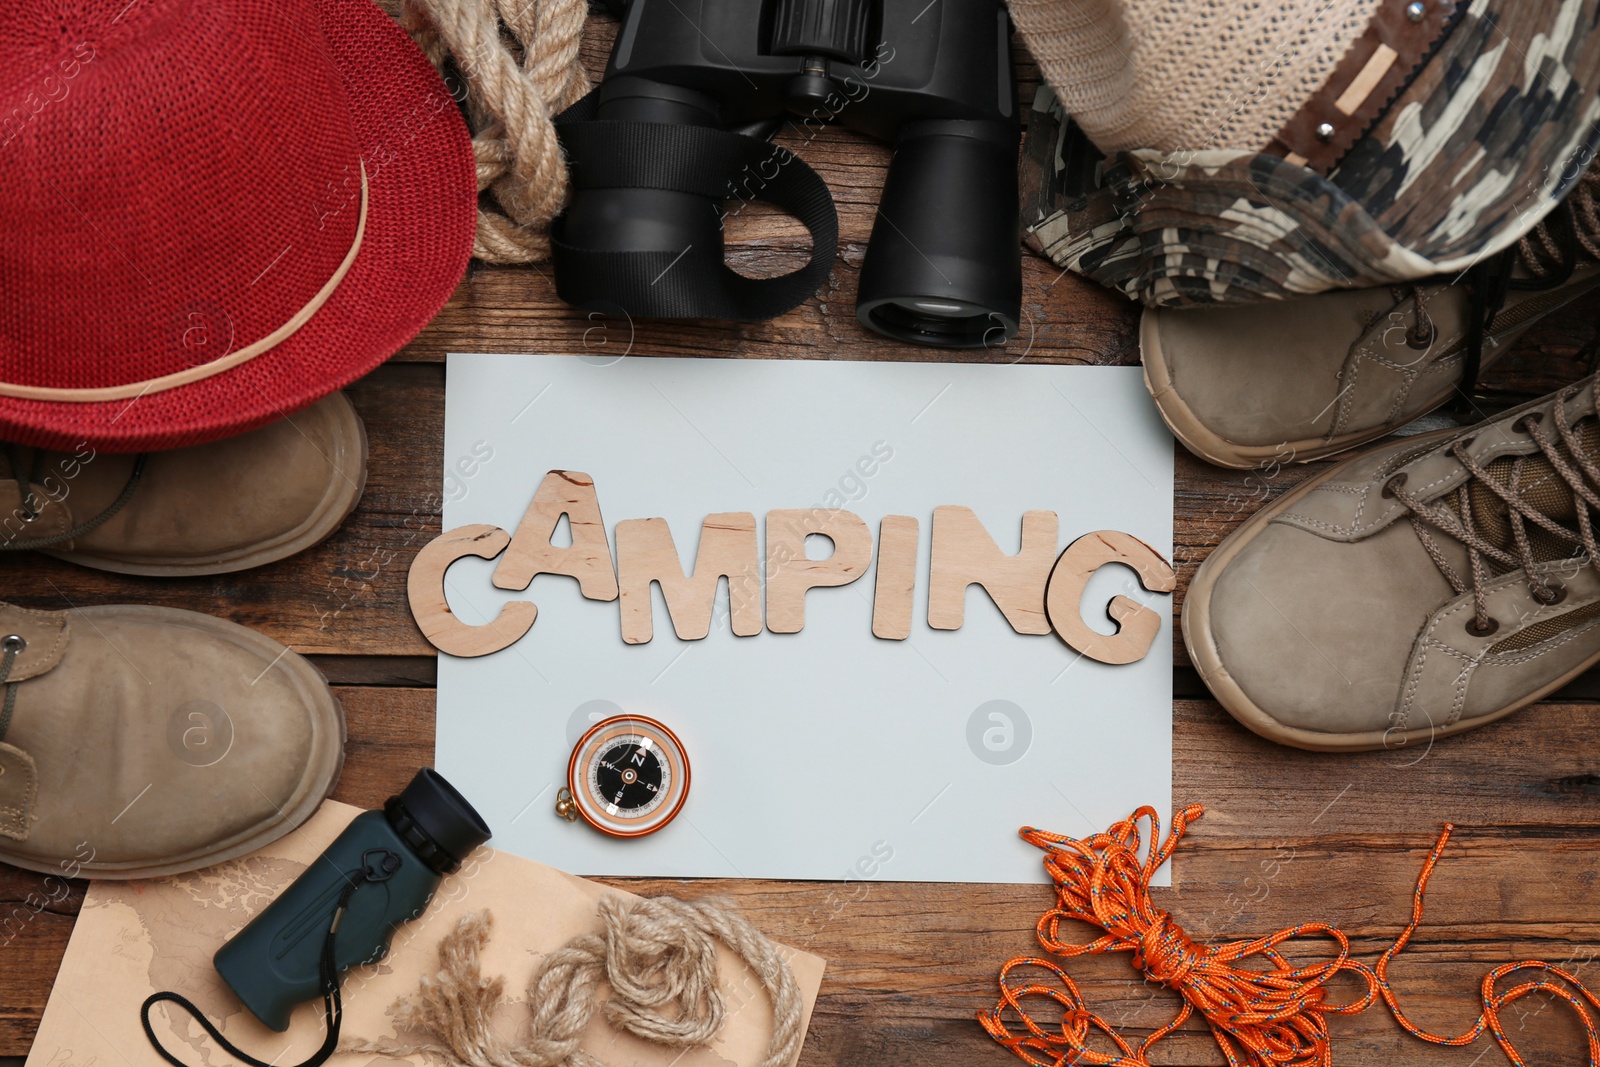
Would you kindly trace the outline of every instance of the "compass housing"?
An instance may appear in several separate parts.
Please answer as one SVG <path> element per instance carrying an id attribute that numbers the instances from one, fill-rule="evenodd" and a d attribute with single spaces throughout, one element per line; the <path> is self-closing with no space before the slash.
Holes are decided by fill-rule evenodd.
<path id="1" fill-rule="evenodd" d="M 609 836 L 627 838 L 646 836 L 663 828 L 675 818 L 688 796 L 691 764 L 679 738 L 663 724 L 640 715 L 613 716 L 594 725 L 580 738 L 569 759 L 567 788 L 578 815 L 592 827 Z"/>

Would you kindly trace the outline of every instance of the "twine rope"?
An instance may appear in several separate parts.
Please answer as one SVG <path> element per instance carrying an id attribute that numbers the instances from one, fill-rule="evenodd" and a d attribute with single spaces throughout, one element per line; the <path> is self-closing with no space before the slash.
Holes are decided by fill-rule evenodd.
<path id="1" fill-rule="evenodd" d="M 687 902 L 668 897 L 645 899 L 607 895 L 598 904 L 603 933 L 580 935 L 544 958 L 528 985 L 530 1026 L 521 1038 L 506 1038 L 494 1026 L 494 1013 L 503 1003 L 505 977 L 484 978 L 480 958 L 493 924 L 489 912 L 468 912 L 439 946 L 440 969 L 422 979 L 417 997 L 401 1005 L 395 1020 L 400 1030 L 419 1030 L 434 1037 L 432 1045 L 360 1040 L 343 1044 L 339 1051 L 395 1057 L 431 1052 L 473 1067 L 604 1067 L 602 1062 L 578 1046 L 597 1006 L 596 991 L 605 982 L 613 993 L 600 1010 L 607 1021 L 619 1029 L 670 1048 L 706 1046 L 722 1028 L 729 1011 L 720 985 L 714 937 L 734 952 L 754 973 L 773 1005 L 773 1035 L 761 1067 L 785 1067 L 795 1058 L 802 1040 L 803 1002 L 791 969 L 771 941 L 724 901 Z"/>
<path id="2" fill-rule="evenodd" d="M 1481 1013 L 1472 1028 L 1451 1038 L 1417 1026 L 1402 1010 L 1387 978 L 1388 967 L 1421 924 L 1425 889 L 1454 829 L 1446 824 L 1423 866 L 1415 888 L 1410 923 L 1373 967 L 1350 957 L 1348 936 L 1332 925 L 1308 922 L 1259 939 L 1209 946 L 1196 943 L 1150 899 L 1149 882 L 1203 808 L 1194 804 L 1176 813 L 1170 835 L 1162 841 L 1158 816 L 1148 805 L 1104 832 L 1080 840 L 1025 827 L 1020 836 L 1045 852 L 1044 864 L 1056 886 L 1057 905 L 1041 917 L 1036 930 L 1042 948 L 1060 958 L 1130 951 L 1132 966 L 1183 996 L 1178 1014 L 1134 1048 L 1091 1008 L 1072 978 L 1053 960 L 1019 956 L 1003 965 L 999 978 L 1000 997 L 994 1009 L 978 1013 L 978 1022 L 997 1042 L 1034 1067 L 1086 1064 L 1150 1067 L 1150 1048 L 1199 1011 L 1231 1067 L 1332 1067 L 1327 1016 L 1359 1013 L 1380 997 L 1402 1027 L 1420 1040 L 1451 1046 L 1470 1044 L 1487 1031 L 1514 1067 L 1528 1067 L 1500 1023 L 1500 1013 L 1516 1000 L 1535 992 L 1551 993 L 1574 1009 L 1586 1032 L 1590 1067 L 1600 1067 L 1600 1037 L 1590 1007 L 1600 1013 L 1600 1000 L 1569 971 L 1537 959 L 1505 964 L 1490 970 L 1481 984 Z M 1331 940 L 1338 948 L 1324 963 L 1292 967 L 1277 950 L 1286 941 L 1307 937 Z M 1365 987 L 1361 995 L 1346 1003 L 1333 1003 L 1327 983 L 1348 971 Z M 1059 1024 L 1048 1028 L 1030 1015 L 1022 1002 L 1043 997 L 1060 1010 Z M 1081 922 L 1106 932 L 1087 944 L 1062 941 L 1062 922 Z M 1141 861 L 1139 823 L 1149 819 L 1151 847 Z M 1110 1054 L 1087 1045 L 1095 1031 L 1118 1050 Z M 1531 978 L 1501 990 L 1502 980 L 1516 972 L 1534 972 Z M 1044 969 L 1055 983 L 1014 972 L 1028 968 Z M 1259 955 L 1271 968 L 1248 968 L 1236 964 Z"/>
<path id="3" fill-rule="evenodd" d="M 563 207 L 568 185 L 567 168 L 551 118 L 587 93 L 590 83 L 579 57 L 587 0 L 389 0 L 389 7 L 436 67 L 446 70 L 451 60 L 462 77 L 475 157 L 479 193 L 490 192 L 499 210 L 480 202 L 474 242 L 474 257 L 493 263 L 526 263 L 549 258 L 548 224 Z"/>

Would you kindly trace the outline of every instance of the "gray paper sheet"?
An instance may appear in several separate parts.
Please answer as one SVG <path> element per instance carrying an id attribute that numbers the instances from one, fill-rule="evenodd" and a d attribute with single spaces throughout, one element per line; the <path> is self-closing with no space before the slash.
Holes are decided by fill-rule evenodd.
<path id="1" fill-rule="evenodd" d="M 578 874 L 991 882 L 1043 882 L 1040 854 L 1015 836 L 1023 824 L 1075 835 L 1094 833 L 1146 803 L 1170 814 L 1172 673 L 1171 597 L 1144 591 L 1130 569 L 1108 565 L 1092 578 L 1082 613 L 1090 626 L 1111 633 L 1103 605 L 1119 592 L 1160 612 L 1163 628 L 1143 661 L 1114 667 L 1082 657 L 1054 635 L 1018 635 L 980 587 L 968 588 L 965 626 L 942 632 L 926 624 L 932 514 L 940 504 L 972 507 L 1003 552 L 1016 552 L 1025 510 L 1054 510 L 1060 517 L 1060 548 L 1096 529 L 1124 530 L 1172 558 L 1173 444 L 1133 368 L 816 361 L 450 355 L 448 367 L 443 528 L 486 522 L 514 533 L 545 471 L 560 468 L 592 475 L 608 534 L 622 518 L 666 517 L 685 567 L 692 567 L 702 519 L 711 512 L 753 511 L 763 532 L 768 509 L 844 507 L 863 518 L 875 536 L 885 514 L 913 515 L 921 525 L 912 636 L 892 642 L 872 636 L 873 571 L 851 585 L 808 592 L 802 633 L 734 636 L 723 591 L 708 638 L 680 642 L 656 591 L 652 642 L 624 645 L 617 604 L 583 599 L 573 578 L 540 574 L 525 592 L 492 587 L 493 560 L 461 559 L 446 576 L 451 609 L 467 624 L 485 623 L 509 600 L 532 599 L 540 611 L 531 631 L 513 646 L 481 659 L 439 658 L 437 765 L 489 819 L 496 846 Z M 693 766 L 691 793 L 677 820 L 649 838 L 616 841 L 553 814 L 573 743 L 593 721 L 622 712 L 658 718 L 681 737 Z"/>

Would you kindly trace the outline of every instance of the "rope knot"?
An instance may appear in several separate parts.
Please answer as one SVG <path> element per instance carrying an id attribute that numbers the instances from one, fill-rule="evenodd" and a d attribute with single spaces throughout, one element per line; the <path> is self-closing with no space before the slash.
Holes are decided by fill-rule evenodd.
<path id="1" fill-rule="evenodd" d="M 469 912 L 439 945 L 439 971 L 422 979 L 418 997 L 398 1006 L 395 1017 L 401 1031 L 422 1031 L 437 1043 L 419 1044 L 395 1041 L 344 1042 L 339 1051 L 398 1058 L 423 1052 L 470 1067 L 605 1067 L 580 1045 L 596 1009 L 614 1026 L 659 1045 L 686 1050 L 712 1042 L 728 1015 L 720 986 L 718 941 L 752 972 L 772 1004 L 773 1033 L 760 1067 L 786 1067 L 796 1057 L 804 1035 L 805 1003 L 785 955 L 727 902 L 629 898 L 608 894 L 597 903 L 602 932 L 580 934 L 545 956 L 527 987 L 528 1026 L 520 1038 L 503 1033 L 494 1020 L 504 1004 L 504 978 L 484 979 L 479 958 L 488 941 L 491 919 L 487 912 Z M 611 986 L 610 997 L 598 996 L 601 985 Z"/>
<path id="2" fill-rule="evenodd" d="M 1157 911 L 1155 920 L 1139 938 L 1139 944 L 1133 955 L 1132 964 L 1156 981 L 1182 993 L 1189 975 L 1208 953 L 1209 949 L 1195 943 L 1167 912 Z"/>
<path id="3" fill-rule="evenodd" d="M 480 201 L 473 257 L 492 263 L 533 263 L 549 257 L 548 225 L 566 200 L 569 173 L 551 118 L 588 92 L 588 78 L 579 53 L 588 4 L 577 0 L 381 0 L 402 23 L 436 67 L 448 70 L 452 59 L 461 77 L 473 140 L 479 192 L 489 194 Z"/>
<path id="4" fill-rule="evenodd" d="M 605 925 L 605 973 L 614 995 L 605 1003 L 604 1014 L 612 1024 L 652 1040 L 677 1046 L 706 1044 L 721 1028 L 727 1011 L 718 986 L 716 952 L 711 936 L 693 923 L 693 907 L 674 900 L 649 900 L 608 895 L 600 900 L 599 910 Z"/>
<path id="5" fill-rule="evenodd" d="M 1407 945 L 1421 921 L 1424 890 L 1454 828 L 1447 823 L 1418 875 L 1410 922 L 1373 967 L 1352 958 L 1348 935 L 1330 924 L 1310 921 L 1257 939 L 1233 941 L 1210 947 L 1194 943 L 1167 913 L 1152 905 L 1150 883 L 1201 809 L 1193 804 L 1175 814 L 1171 834 L 1163 841 L 1155 810 L 1145 806 L 1104 832 L 1080 840 L 1028 827 L 1021 832 L 1023 839 L 1045 850 L 1045 866 L 1056 886 L 1057 904 L 1037 924 L 1038 943 L 1050 954 L 1065 958 L 1128 951 L 1136 968 L 1180 994 L 1183 1002 L 1176 1015 L 1134 1047 L 1088 1005 L 1074 979 L 1053 959 L 1025 955 L 1006 962 L 999 976 L 1000 998 L 993 1009 L 978 1013 L 979 1023 L 994 1040 L 1033 1067 L 1108 1064 L 1149 1067 L 1148 1050 L 1198 1012 L 1204 1018 L 1227 1063 L 1235 1067 L 1329 1067 L 1333 1062 L 1328 1016 L 1359 1014 L 1380 997 L 1402 1027 L 1421 1040 L 1445 1046 L 1468 1046 L 1487 1031 L 1514 1067 L 1526 1065 L 1501 1024 L 1500 1011 L 1532 992 L 1551 994 L 1573 1008 L 1589 1037 L 1589 1067 L 1600 1067 L 1600 1031 L 1590 1010 L 1600 1012 L 1600 996 L 1585 987 L 1575 974 L 1539 960 L 1507 963 L 1488 973 L 1481 986 L 1482 1011 L 1476 1023 L 1462 1035 L 1442 1036 L 1420 1028 L 1402 1012 L 1386 975 L 1391 961 Z M 1323 960 L 1296 965 L 1279 948 L 1299 938 L 1333 943 L 1335 951 Z M 1342 975 L 1357 978 L 1364 992 L 1346 1003 L 1333 1003 L 1328 984 Z M 1062 939 L 1063 922 L 1083 923 L 1105 934 L 1082 944 Z M 1043 1000 L 1059 1021 L 1047 1026 L 1031 1015 L 1025 1002 Z M 1151 846 L 1141 857 L 1140 821 L 1150 822 Z M 1109 1041 L 1119 1053 L 1111 1056 L 1087 1044 L 1091 1037 Z M 1507 989 L 1499 984 L 1515 973 L 1524 979 Z M 1040 970 L 1054 976 L 1056 983 L 1040 982 Z"/>

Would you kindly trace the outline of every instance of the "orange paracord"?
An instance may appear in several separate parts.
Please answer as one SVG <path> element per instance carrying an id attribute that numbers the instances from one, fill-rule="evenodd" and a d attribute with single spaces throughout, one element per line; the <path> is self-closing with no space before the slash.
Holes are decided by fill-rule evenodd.
<path id="1" fill-rule="evenodd" d="M 1041 918 L 1036 929 L 1043 949 L 1061 958 L 1130 951 L 1134 968 L 1181 994 L 1184 1003 L 1175 1017 L 1134 1048 L 1090 1008 L 1072 978 L 1055 962 L 1034 956 L 1008 960 L 999 976 L 1000 1000 L 992 1011 L 979 1012 L 978 1021 L 995 1040 L 1034 1067 L 1086 1064 L 1149 1067 L 1149 1050 L 1199 1010 L 1231 1067 L 1330 1067 L 1333 1059 L 1326 1016 L 1361 1012 L 1381 997 L 1402 1027 L 1420 1039 L 1442 1045 L 1469 1045 L 1487 1030 L 1514 1067 L 1527 1066 L 1499 1023 L 1502 1008 L 1538 990 L 1562 998 L 1577 1012 L 1587 1033 L 1590 1067 L 1600 1067 L 1600 1039 L 1589 1006 L 1600 1012 L 1600 1001 L 1570 972 L 1538 960 L 1506 964 L 1487 973 L 1481 986 L 1482 1015 L 1466 1033 L 1450 1038 L 1420 1029 L 1401 1010 L 1387 980 L 1387 969 L 1421 923 L 1425 888 L 1454 828 L 1447 823 L 1423 866 L 1415 890 L 1411 921 L 1373 967 L 1350 957 L 1348 937 L 1335 926 L 1310 922 L 1256 940 L 1232 942 L 1214 947 L 1197 944 L 1150 897 L 1150 880 L 1203 808 L 1194 804 L 1176 813 L 1171 833 L 1163 842 L 1155 809 L 1143 807 L 1105 832 L 1080 840 L 1025 827 L 1020 836 L 1046 852 L 1044 863 L 1057 887 L 1057 905 Z M 1303 937 L 1324 937 L 1338 946 L 1333 958 L 1314 966 L 1292 967 L 1276 949 L 1284 942 Z M 1331 1003 L 1327 983 L 1342 971 L 1359 975 L 1366 992 L 1352 1003 Z M 1031 1018 L 1021 1003 L 1026 997 L 1046 997 L 1062 1009 L 1059 1024 L 1048 1029 Z M 1086 945 L 1061 941 L 1062 922 L 1079 921 L 1107 932 Z M 1502 977 L 1523 970 L 1541 973 L 1506 990 L 1496 991 Z M 1023 967 L 1041 968 L 1055 976 L 1059 985 L 1012 974 Z M 1150 820 L 1151 846 L 1147 858 L 1140 859 L 1140 819 Z M 1114 1054 L 1089 1048 L 1091 1030 L 1103 1034 L 1118 1051 Z M 1271 969 L 1252 969 L 1237 965 L 1253 955 L 1265 958 Z"/>

